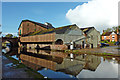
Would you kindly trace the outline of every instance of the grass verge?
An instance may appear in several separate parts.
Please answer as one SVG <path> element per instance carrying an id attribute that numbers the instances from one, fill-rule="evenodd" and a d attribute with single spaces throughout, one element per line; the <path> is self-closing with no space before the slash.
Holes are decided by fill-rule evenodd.
<path id="1" fill-rule="evenodd" d="M 93 52 L 84 51 L 74 50 L 66 50 L 63 52 L 67 53 L 80 54 L 88 54 L 92 55 L 105 56 L 109 56 L 120 57 L 120 55 L 118 54 L 105 53 L 101 53 Z"/>

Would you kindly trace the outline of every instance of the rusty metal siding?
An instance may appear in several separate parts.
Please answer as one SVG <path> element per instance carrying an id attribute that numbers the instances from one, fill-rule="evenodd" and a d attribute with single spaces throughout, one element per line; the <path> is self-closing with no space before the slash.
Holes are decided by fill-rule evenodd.
<path id="1" fill-rule="evenodd" d="M 43 67 L 46 67 L 53 70 L 56 70 L 56 62 L 51 61 L 39 58 L 37 58 L 35 57 L 22 54 L 21 53 L 20 57 L 22 60 L 29 61 L 31 63 L 35 63 L 33 64 L 39 65 Z M 37 62 L 37 63 L 36 64 L 36 62 Z"/>
<path id="2" fill-rule="evenodd" d="M 20 40 L 22 42 L 54 42 L 55 40 L 55 33 L 51 33 L 51 34 L 37 35 L 31 36 L 21 37 Z"/>
<path id="3" fill-rule="evenodd" d="M 57 51 L 48 51 L 48 52 L 44 50 L 39 50 L 39 52 L 36 51 L 38 50 L 32 49 L 27 49 L 27 52 L 31 52 L 36 54 L 40 54 L 52 56 L 64 58 L 68 56 L 68 54 L 63 52 Z"/>
<path id="4" fill-rule="evenodd" d="M 33 49 L 37 47 L 35 46 L 39 45 L 40 48 L 43 48 L 49 46 L 51 48 L 49 49 L 56 50 L 64 50 L 68 49 L 68 46 L 64 45 L 57 45 L 45 44 L 27 44 L 27 48 L 31 48 L 30 47 Z"/>

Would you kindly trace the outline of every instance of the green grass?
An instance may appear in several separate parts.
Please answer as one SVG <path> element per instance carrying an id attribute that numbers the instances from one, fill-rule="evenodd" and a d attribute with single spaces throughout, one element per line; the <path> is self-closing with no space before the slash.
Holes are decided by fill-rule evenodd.
<path id="1" fill-rule="evenodd" d="M 114 48 L 116 49 L 120 49 L 119 46 L 118 48 Z"/>
<path id="2" fill-rule="evenodd" d="M 92 55 L 105 56 L 109 56 L 120 57 L 120 55 L 118 54 L 105 53 L 99 53 L 93 52 L 93 53 L 88 51 L 84 51 L 76 50 L 65 50 L 65 53 L 69 53 L 78 54 L 88 54 Z"/>

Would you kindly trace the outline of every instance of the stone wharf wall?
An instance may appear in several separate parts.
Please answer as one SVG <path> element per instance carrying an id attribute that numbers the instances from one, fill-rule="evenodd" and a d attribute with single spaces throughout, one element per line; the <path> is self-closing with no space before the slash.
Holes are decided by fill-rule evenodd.
<path id="1" fill-rule="evenodd" d="M 57 51 L 50 51 L 46 52 L 45 50 L 39 50 L 39 52 L 36 51 L 38 50 L 32 49 L 28 49 L 27 52 L 32 52 L 33 53 L 46 55 L 52 56 L 59 57 L 63 58 L 68 57 L 68 54 L 64 54 L 66 53 L 59 51 L 55 52 Z"/>
<path id="2" fill-rule="evenodd" d="M 64 50 L 68 49 L 68 46 L 64 45 L 58 45 L 48 44 L 27 44 L 27 49 L 32 48 L 30 49 L 35 49 L 37 45 L 39 45 L 40 48 L 43 48 L 49 46 L 51 48 L 49 49 L 56 50 Z"/>

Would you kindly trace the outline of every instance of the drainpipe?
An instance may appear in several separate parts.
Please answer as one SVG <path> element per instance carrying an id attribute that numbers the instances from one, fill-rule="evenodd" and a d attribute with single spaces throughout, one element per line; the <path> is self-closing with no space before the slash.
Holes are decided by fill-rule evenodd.
<path id="1" fill-rule="evenodd" d="M 70 55 L 70 59 L 72 62 L 74 57 L 72 52 Z"/>
<path id="2" fill-rule="evenodd" d="M 71 59 L 75 58 L 73 57 L 73 53 L 71 53 L 70 56 Z"/>
<path id="3" fill-rule="evenodd" d="M 73 42 L 71 42 L 70 47 L 71 50 L 73 50 Z"/>

